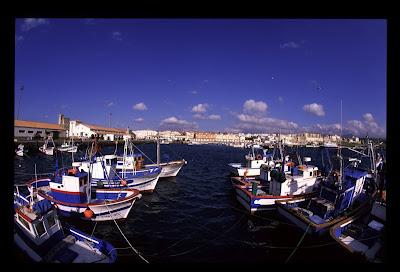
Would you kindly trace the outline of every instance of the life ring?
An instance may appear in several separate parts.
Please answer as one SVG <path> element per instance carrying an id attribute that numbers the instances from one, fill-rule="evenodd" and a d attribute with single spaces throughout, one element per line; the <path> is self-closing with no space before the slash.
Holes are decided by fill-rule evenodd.
<path id="1" fill-rule="evenodd" d="M 127 185 L 127 181 L 125 180 L 121 180 L 120 184 L 123 186 L 126 186 Z"/>
<path id="2" fill-rule="evenodd" d="M 256 157 L 257 160 L 261 160 L 262 158 L 262 157 L 259 153 Z"/>

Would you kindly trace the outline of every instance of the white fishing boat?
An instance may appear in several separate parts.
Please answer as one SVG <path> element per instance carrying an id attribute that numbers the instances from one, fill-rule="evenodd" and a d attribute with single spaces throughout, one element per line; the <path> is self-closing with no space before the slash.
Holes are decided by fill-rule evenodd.
<path id="1" fill-rule="evenodd" d="M 262 148 L 263 154 L 257 154 L 253 145 L 250 153 L 245 156 L 246 162 L 245 164 L 239 163 L 229 163 L 228 166 L 230 171 L 233 176 L 241 176 L 239 177 L 248 176 L 246 177 L 259 176 L 260 174 L 260 168 L 264 163 L 273 168 L 275 163 L 274 163 L 272 159 L 274 154 L 272 153 L 268 153 Z"/>
<path id="2" fill-rule="evenodd" d="M 316 189 L 321 179 L 318 172 L 318 167 L 311 165 L 302 165 L 294 166 L 294 162 L 286 162 L 284 168 L 280 166 L 274 169 L 263 167 L 260 169 L 265 179 L 244 179 L 244 184 L 238 184 L 234 185 L 237 200 L 251 213 L 258 211 L 269 210 L 275 209 L 275 200 L 289 200 L 299 196 L 312 196 L 316 194 Z"/>
<path id="3" fill-rule="evenodd" d="M 23 144 L 19 144 L 17 149 L 15 150 L 16 154 L 17 155 L 22 157 L 23 155 L 27 153 L 27 151 L 28 150 L 24 149 L 24 145 Z"/>
<path id="4" fill-rule="evenodd" d="M 157 163 L 151 164 L 143 164 L 144 161 L 143 154 L 139 153 L 133 153 L 133 147 L 131 142 L 127 139 L 125 141 L 124 152 L 125 160 L 124 157 L 119 157 L 117 164 L 117 169 L 120 174 L 122 174 L 123 170 L 139 169 L 143 168 L 146 169 L 153 169 L 157 167 L 161 167 L 161 173 L 159 177 L 161 178 L 174 177 L 178 174 L 182 167 L 188 163 L 184 159 L 180 160 L 171 161 L 165 162 L 160 162 L 160 142 L 161 141 L 157 140 Z M 125 152 L 125 145 L 127 150 Z"/>
<path id="5" fill-rule="evenodd" d="M 33 200 L 32 194 L 24 195 L 20 192 L 17 186 L 14 192 L 14 206 L 15 210 L 14 217 L 14 243 L 35 262 L 50 263 L 114 263 L 118 257 L 115 248 L 108 242 L 87 234 L 77 229 L 66 224 L 62 224 L 57 215 L 55 207 L 47 199 L 37 200 Z"/>
<path id="6" fill-rule="evenodd" d="M 62 152 L 70 152 L 74 153 L 77 152 L 78 146 L 74 145 L 73 140 L 72 138 L 71 140 L 68 144 L 68 142 L 64 142 L 59 148 L 58 146 L 58 150 Z"/>
<path id="7" fill-rule="evenodd" d="M 40 147 L 39 146 L 39 150 L 43 153 L 47 155 L 53 155 L 54 153 L 55 145 L 52 137 L 50 136 L 49 135 L 46 139 L 44 144 Z"/>
<path id="8" fill-rule="evenodd" d="M 99 221 L 103 221 L 126 218 L 136 200 L 142 197 L 138 190 L 129 188 L 125 189 L 99 189 L 90 187 L 90 180 L 89 173 L 82 171 L 80 172 L 75 169 L 70 169 L 67 174 L 57 175 L 53 178 L 38 179 L 27 183 L 28 187 L 39 200 L 46 199 L 55 205 L 61 214 L 65 216 L 75 216 L 86 220 Z"/>
<path id="9" fill-rule="evenodd" d="M 335 143 L 331 142 L 325 142 L 323 146 L 325 147 L 336 148 L 339 146 Z"/>

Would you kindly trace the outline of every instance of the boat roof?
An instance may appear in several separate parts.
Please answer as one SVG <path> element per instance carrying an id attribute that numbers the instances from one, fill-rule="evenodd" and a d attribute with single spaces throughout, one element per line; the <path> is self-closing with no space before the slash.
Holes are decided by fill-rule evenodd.
<path id="1" fill-rule="evenodd" d="M 352 168 L 348 168 L 344 169 L 344 175 L 347 176 L 357 179 L 361 178 L 362 177 L 367 175 L 368 173 L 368 172 L 362 169 L 358 168 L 350 167 Z"/>

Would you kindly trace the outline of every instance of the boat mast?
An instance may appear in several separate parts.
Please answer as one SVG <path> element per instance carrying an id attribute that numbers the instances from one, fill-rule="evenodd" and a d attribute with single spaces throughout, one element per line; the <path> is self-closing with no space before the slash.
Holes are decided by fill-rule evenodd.
<path id="1" fill-rule="evenodd" d="M 20 88 L 20 93 L 18 105 L 17 120 L 19 120 L 20 105 L 22 95 L 23 89 L 24 91 L 24 87 L 23 84 Z"/>
<path id="2" fill-rule="evenodd" d="M 157 166 L 161 165 L 160 164 L 160 148 L 159 135 L 159 131 L 157 134 Z"/>
<path id="3" fill-rule="evenodd" d="M 126 165 L 127 159 L 126 161 L 127 156 L 128 140 L 127 136 L 124 141 L 124 148 L 123 161 L 122 174 L 122 178 L 125 178 Z M 134 161 L 133 162 L 134 164 Z"/>
<path id="4" fill-rule="evenodd" d="M 342 185 L 343 169 L 343 160 L 341 152 L 341 148 L 342 134 L 342 99 L 341 102 L 341 109 L 340 107 L 341 113 L 341 121 L 340 130 L 341 130 L 340 134 L 339 145 L 338 149 L 340 162 L 340 172 L 339 183 L 339 187 L 340 191 L 342 189 Z"/>

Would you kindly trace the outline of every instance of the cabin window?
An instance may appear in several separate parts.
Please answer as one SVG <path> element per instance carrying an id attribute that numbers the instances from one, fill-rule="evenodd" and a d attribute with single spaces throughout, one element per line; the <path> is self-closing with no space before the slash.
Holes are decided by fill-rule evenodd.
<path id="1" fill-rule="evenodd" d="M 28 131 L 28 133 L 32 134 L 34 132 L 32 131 Z"/>
<path id="2" fill-rule="evenodd" d="M 44 223 L 42 222 L 40 222 L 36 224 L 35 227 L 38 235 L 41 236 L 46 232 L 44 227 Z"/>
<path id="3" fill-rule="evenodd" d="M 19 133 L 25 133 L 25 130 L 19 130 Z"/>
<path id="4" fill-rule="evenodd" d="M 117 158 L 115 158 L 111 160 L 111 164 L 113 165 L 117 164 Z"/>
<path id="5" fill-rule="evenodd" d="M 29 230 L 30 230 L 29 223 L 23 218 L 19 215 L 18 214 L 18 218 L 21 223 Z"/>
<path id="6" fill-rule="evenodd" d="M 313 176 L 313 172 L 310 172 L 310 177 Z"/>
<path id="7" fill-rule="evenodd" d="M 106 159 L 106 165 L 110 165 L 110 159 Z"/>
<path id="8" fill-rule="evenodd" d="M 55 218 L 53 214 L 51 214 L 47 217 L 48 225 L 49 223 L 49 228 L 50 228 L 56 224 Z"/>

